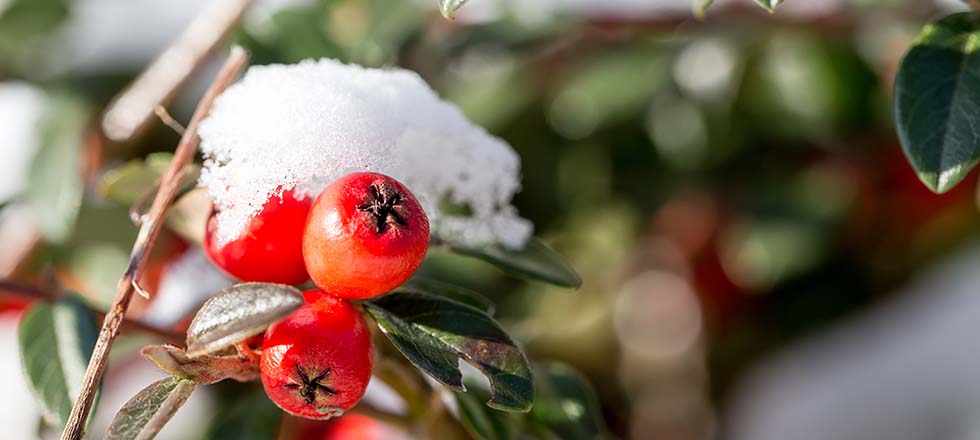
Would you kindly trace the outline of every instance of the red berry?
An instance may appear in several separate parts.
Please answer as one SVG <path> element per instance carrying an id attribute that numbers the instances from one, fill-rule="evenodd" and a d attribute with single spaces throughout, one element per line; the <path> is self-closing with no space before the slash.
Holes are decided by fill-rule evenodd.
<path id="1" fill-rule="evenodd" d="M 291 414 L 312 419 L 327 419 L 353 407 L 363 395 L 371 376 L 374 353 L 370 334 L 361 315 L 349 302 L 313 291 L 304 292 L 304 297 L 315 301 L 302 306 L 284 319 L 268 328 L 264 337 L 260 366 L 261 377 L 266 394 L 282 409 Z"/>
<path id="2" fill-rule="evenodd" d="M 417 199 L 404 185 L 392 178 L 381 174 L 360 172 L 347 175 L 330 184 L 314 202 L 303 237 L 303 254 L 307 269 L 316 285 L 331 295 L 351 299 L 371 298 L 388 292 L 401 284 L 415 272 L 425 256 L 429 241 L 429 224 L 428 219 Z"/>
<path id="3" fill-rule="evenodd" d="M 204 249 L 214 264 L 232 276 L 243 281 L 268 282 L 296 285 L 309 280 L 303 260 L 302 251 L 302 233 L 313 201 L 311 197 L 297 197 L 291 189 L 280 196 L 272 196 L 239 237 L 221 247 L 217 247 L 216 234 L 216 212 L 212 212 L 207 224 L 207 228 L 203 243 Z"/>
<path id="4" fill-rule="evenodd" d="M 378 422 L 370 417 L 360 414 L 350 414 L 338 419 L 330 421 L 323 433 L 322 440 L 380 440 L 385 437 L 383 430 Z"/>

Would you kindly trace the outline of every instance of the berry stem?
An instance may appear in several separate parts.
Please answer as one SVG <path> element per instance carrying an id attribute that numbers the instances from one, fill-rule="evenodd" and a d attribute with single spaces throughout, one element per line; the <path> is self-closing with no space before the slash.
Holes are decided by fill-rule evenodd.
<path id="1" fill-rule="evenodd" d="M 95 393 L 105 371 L 110 348 L 119 331 L 134 291 L 134 284 L 148 260 L 151 249 L 160 231 L 163 219 L 178 189 L 184 168 L 194 157 L 199 141 L 197 134 L 198 126 L 210 109 L 214 100 L 238 75 L 247 63 L 248 55 L 244 49 L 235 46 L 212 84 L 199 102 L 185 132 L 176 148 L 174 157 L 166 174 L 162 177 L 160 188 L 155 197 L 147 221 L 142 224 L 133 248 L 129 266 L 118 284 L 116 297 L 104 320 L 98 339 L 84 376 L 79 393 L 61 437 L 62 440 L 81 440 L 85 433 L 85 423 L 91 410 Z"/>

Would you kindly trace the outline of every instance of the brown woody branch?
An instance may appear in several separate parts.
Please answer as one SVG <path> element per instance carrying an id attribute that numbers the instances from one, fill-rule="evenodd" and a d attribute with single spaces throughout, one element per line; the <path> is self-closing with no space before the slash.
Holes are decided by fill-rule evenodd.
<path id="1" fill-rule="evenodd" d="M 76 400 L 61 439 L 66 440 L 80 440 L 84 435 L 85 422 L 92 407 L 95 392 L 105 370 L 110 348 L 119 331 L 134 291 L 134 284 L 147 262 L 149 254 L 162 226 L 164 217 L 179 187 L 184 168 L 194 157 L 199 141 L 197 134 L 198 125 L 207 114 L 215 98 L 236 78 L 247 62 L 248 56 L 242 47 L 234 47 L 216 78 L 200 101 L 177 147 L 169 169 L 164 176 L 149 213 L 148 220 L 142 224 L 133 248 L 129 266 L 119 283 L 116 297 L 106 316 Z"/>
<path id="2" fill-rule="evenodd" d="M 0 294 L 15 296 L 28 301 L 35 300 L 49 302 L 56 302 L 63 296 L 35 286 L 0 279 Z M 181 343 L 185 338 L 181 333 L 156 327 L 141 321 L 127 318 L 123 318 L 123 330 L 130 329 L 152 334 L 171 342 Z M 90 311 L 95 315 L 98 320 L 103 321 L 105 317 L 106 313 L 100 310 L 89 307 Z"/>

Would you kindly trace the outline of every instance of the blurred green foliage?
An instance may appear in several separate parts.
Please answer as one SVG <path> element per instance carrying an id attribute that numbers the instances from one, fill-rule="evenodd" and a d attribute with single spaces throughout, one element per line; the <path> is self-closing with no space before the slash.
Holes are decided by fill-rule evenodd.
<path id="1" fill-rule="evenodd" d="M 459 283 L 489 296 L 499 305 L 496 315 L 533 358 L 554 357 L 581 369 L 596 387 L 605 420 L 614 435 L 627 435 L 639 426 L 653 433 L 707 422 L 751 363 L 888 295 L 922 267 L 978 234 L 973 175 L 950 193 L 937 197 L 924 188 L 901 156 L 888 105 L 895 64 L 917 29 L 937 10 L 913 1 L 855 1 L 824 17 L 789 16 L 752 10 L 714 8 L 704 23 L 688 17 L 591 19 L 564 13 L 532 21 L 511 5 L 487 21 L 445 21 L 434 6 L 399 0 L 326 0 L 279 11 L 257 26 L 239 28 L 233 38 L 253 52 L 253 64 L 296 62 L 305 58 L 330 57 L 371 66 L 402 66 L 415 70 L 471 118 L 513 145 L 523 159 L 523 190 L 515 200 L 521 214 L 535 222 L 537 232 L 571 261 L 585 280 L 577 293 L 512 278 L 486 263 L 435 250 L 423 268 L 425 276 Z M 177 135 L 156 126 L 131 144 L 102 146 L 95 154 L 74 149 L 48 160 L 40 152 L 35 166 L 45 177 L 31 186 L 32 194 L 58 183 L 57 203 L 44 201 L 36 209 L 56 208 L 57 217 L 43 218 L 49 239 L 31 261 L 30 277 L 49 267 L 77 281 L 91 296 L 105 300 L 124 268 L 134 231 L 123 205 L 103 198 L 94 191 L 97 174 L 155 151 L 171 151 Z M 71 8 L 58 1 L 14 1 L 0 16 L 0 78 L 26 78 L 56 95 L 54 87 L 65 87 L 89 100 L 90 111 L 66 102 L 52 115 L 70 126 L 52 133 L 86 146 L 76 118 L 99 113 L 122 83 L 139 72 L 107 67 L 104 73 L 44 78 L 25 60 Z M 659 316 L 660 310 L 624 307 L 626 285 L 648 273 L 671 273 L 688 283 L 699 307 L 694 342 L 668 357 L 655 347 L 634 347 L 631 332 L 653 337 L 669 330 L 653 318 L 638 330 L 621 326 L 632 314 Z M 227 438 L 238 438 L 237 427 L 219 420 L 212 428 Z M 254 409 L 235 407 L 221 417 L 234 419 Z M 77 219 L 67 210 L 80 202 Z"/>

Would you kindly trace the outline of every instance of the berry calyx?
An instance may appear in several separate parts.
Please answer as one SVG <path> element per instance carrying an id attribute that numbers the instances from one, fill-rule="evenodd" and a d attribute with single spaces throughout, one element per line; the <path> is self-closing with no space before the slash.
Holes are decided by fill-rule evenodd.
<path id="1" fill-rule="evenodd" d="M 212 262 L 231 276 L 243 281 L 280 283 L 294 285 L 301 284 L 309 279 L 303 259 L 302 250 L 303 230 L 313 201 L 311 197 L 298 196 L 293 190 L 283 192 L 281 196 L 272 196 L 265 204 L 262 209 L 251 221 L 239 237 L 219 247 L 215 236 L 217 226 L 216 211 L 212 211 L 202 245 Z"/>
<path id="2" fill-rule="evenodd" d="M 418 200 L 405 186 L 391 177 L 376 173 L 358 172 L 342 177 L 326 187 L 313 204 L 303 238 L 303 256 L 311 278 L 319 288 L 332 295 L 349 299 L 365 299 L 387 293 L 411 277 L 423 260 L 429 244 L 429 221 Z"/>
<path id="3" fill-rule="evenodd" d="M 370 380 L 374 354 L 370 333 L 361 315 L 349 302 L 324 294 L 317 290 L 303 292 L 309 303 L 302 306 L 281 321 L 269 327 L 265 334 L 260 363 L 261 380 L 266 393 L 274 403 L 289 414 L 312 419 L 326 419 L 337 416 L 353 407 L 363 395 Z"/>

